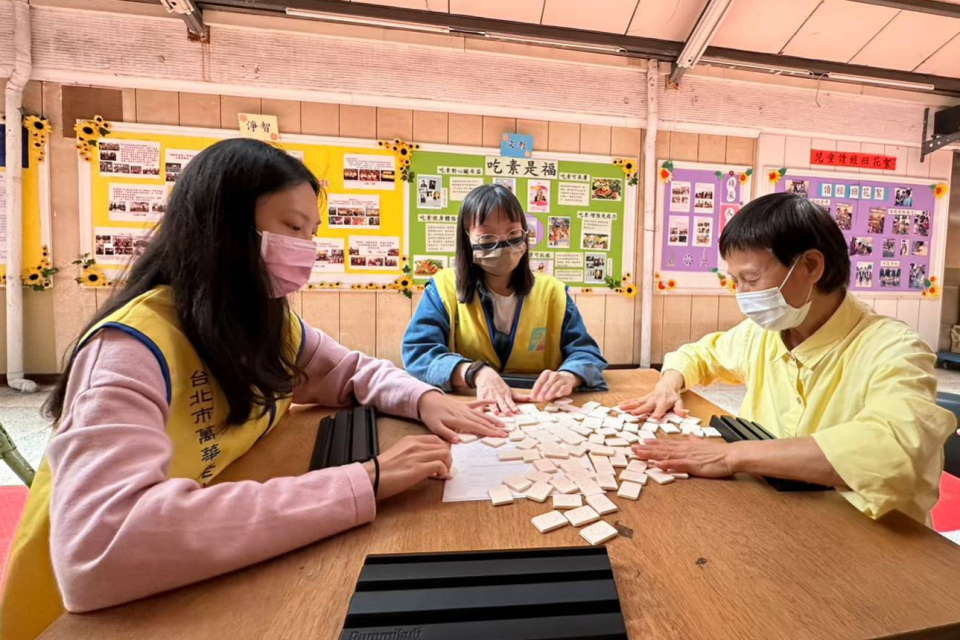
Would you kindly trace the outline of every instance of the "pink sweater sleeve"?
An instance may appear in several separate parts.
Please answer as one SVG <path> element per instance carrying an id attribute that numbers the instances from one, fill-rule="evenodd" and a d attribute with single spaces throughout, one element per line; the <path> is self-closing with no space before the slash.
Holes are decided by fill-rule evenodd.
<path id="1" fill-rule="evenodd" d="M 168 415 L 163 377 L 154 356 L 139 341 L 119 331 L 104 330 L 78 353 L 67 392 L 63 419 L 46 452 L 54 477 L 51 504 L 51 553 L 55 573 L 67 610 L 81 612 L 115 605 L 202 580 L 247 566 L 368 522 L 374 519 L 376 507 L 369 477 L 361 465 L 355 464 L 257 483 L 245 481 L 202 487 L 193 480 L 167 477 L 173 449 L 164 429 Z M 427 389 L 388 363 L 351 352 L 310 327 L 301 360 L 309 379 L 296 390 L 296 401 L 345 404 L 353 393 L 362 402 L 374 402 L 381 410 L 414 417 L 418 398 Z"/>

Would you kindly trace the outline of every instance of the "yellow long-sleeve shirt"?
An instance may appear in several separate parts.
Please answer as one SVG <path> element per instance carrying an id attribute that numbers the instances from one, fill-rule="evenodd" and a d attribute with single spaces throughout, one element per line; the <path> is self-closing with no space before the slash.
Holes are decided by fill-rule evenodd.
<path id="1" fill-rule="evenodd" d="M 902 322 L 879 315 L 848 293 L 838 310 L 818 331 L 790 352 L 778 332 L 766 331 L 748 319 L 727 332 L 713 333 L 666 356 L 662 367 L 682 373 L 687 388 L 719 381 L 747 386 L 739 416 L 759 423 L 778 438 L 812 435 L 849 490 L 840 490 L 844 498 L 873 519 L 896 509 L 923 523 L 928 523 L 930 510 L 937 501 L 945 441 L 956 427 L 954 414 L 936 405 L 935 356 L 919 336 Z"/>

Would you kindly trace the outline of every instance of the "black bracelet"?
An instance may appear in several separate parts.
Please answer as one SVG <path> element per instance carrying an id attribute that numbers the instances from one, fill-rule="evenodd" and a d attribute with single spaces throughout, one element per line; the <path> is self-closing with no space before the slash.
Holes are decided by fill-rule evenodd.
<path id="1" fill-rule="evenodd" d="M 372 459 L 374 463 L 375 469 L 375 477 L 373 485 L 373 490 L 375 498 L 377 497 L 379 485 L 380 475 L 380 467 L 378 459 L 375 455 Z"/>

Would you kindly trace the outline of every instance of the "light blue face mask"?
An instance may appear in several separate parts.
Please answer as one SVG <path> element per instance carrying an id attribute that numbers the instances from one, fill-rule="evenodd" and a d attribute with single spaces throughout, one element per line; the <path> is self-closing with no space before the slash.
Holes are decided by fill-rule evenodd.
<path id="1" fill-rule="evenodd" d="M 781 286 L 760 291 L 744 293 L 737 293 L 736 298 L 741 311 L 749 318 L 763 328 L 772 331 L 782 331 L 798 327 L 805 320 L 812 304 L 812 285 L 806 301 L 800 308 L 796 308 L 787 303 L 781 292 L 782 288 L 789 279 L 799 261 L 799 257 L 788 273 Z"/>

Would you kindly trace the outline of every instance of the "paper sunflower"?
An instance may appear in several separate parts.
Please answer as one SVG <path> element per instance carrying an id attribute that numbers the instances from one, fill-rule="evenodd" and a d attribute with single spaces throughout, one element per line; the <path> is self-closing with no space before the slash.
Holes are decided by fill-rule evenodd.
<path id="1" fill-rule="evenodd" d="M 629 284 L 623 288 L 623 295 L 629 298 L 635 298 L 637 294 L 638 290 L 637 286 L 633 284 Z"/>
<path id="2" fill-rule="evenodd" d="M 52 127 L 47 119 L 32 115 L 31 115 L 24 118 L 23 123 L 24 125 L 32 135 L 36 137 L 49 135 L 52 131 Z"/>
<path id="3" fill-rule="evenodd" d="M 787 168 L 781 168 L 769 172 L 767 177 L 770 184 L 773 185 L 777 184 L 787 171 Z"/>

